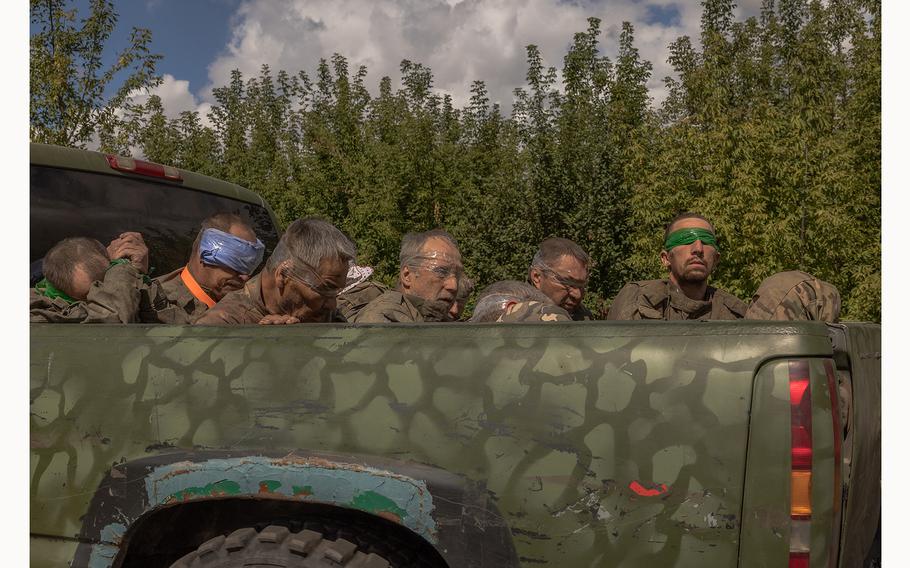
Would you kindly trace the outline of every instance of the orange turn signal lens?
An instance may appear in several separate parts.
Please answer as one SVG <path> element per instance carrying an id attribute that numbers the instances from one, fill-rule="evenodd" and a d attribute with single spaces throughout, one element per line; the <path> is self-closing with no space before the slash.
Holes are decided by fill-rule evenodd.
<path id="1" fill-rule="evenodd" d="M 811 515 L 812 510 L 811 505 L 811 471 L 791 471 L 791 504 L 790 513 L 792 517 L 803 517 Z"/>

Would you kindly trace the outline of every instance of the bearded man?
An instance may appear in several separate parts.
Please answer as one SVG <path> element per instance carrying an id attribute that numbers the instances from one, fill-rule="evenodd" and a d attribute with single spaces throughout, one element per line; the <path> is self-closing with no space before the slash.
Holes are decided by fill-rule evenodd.
<path id="1" fill-rule="evenodd" d="M 687 212 L 676 216 L 665 228 L 664 243 L 660 256 L 661 263 L 670 272 L 667 279 L 632 282 L 622 288 L 611 305 L 607 319 L 614 320 L 731 320 L 743 318 L 747 308 L 744 302 L 730 293 L 708 285 L 708 279 L 720 260 L 719 246 L 714 227 L 709 221 L 699 214 Z"/>

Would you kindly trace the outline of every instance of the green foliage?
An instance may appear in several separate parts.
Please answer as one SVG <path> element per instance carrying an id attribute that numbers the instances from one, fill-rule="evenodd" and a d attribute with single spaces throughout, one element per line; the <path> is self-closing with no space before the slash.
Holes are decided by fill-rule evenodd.
<path id="1" fill-rule="evenodd" d="M 115 64 L 103 70 L 102 59 L 104 45 L 116 25 L 117 16 L 109 0 L 90 0 L 89 15 L 76 24 L 76 9 L 66 9 L 69 0 L 30 0 L 30 22 L 40 30 L 30 37 L 30 137 L 32 141 L 84 148 L 98 130 L 103 130 L 110 137 L 117 121 L 115 112 L 125 105 L 130 94 L 159 85 L 160 79 L 155 73 L 155 64 L 161 57 L 150 53 L 151 33 L 147 29 L 133 28 L 128 46 L 117 55 Z M 116 74 L 129 73 L 111 95 L 107 90 L 112 87 Z"/>
<path id="2" fill-rule="evenodd" d="M 396 277 L 398 248 L 403 233 L 445 226 L 459 240 L 468 274 L 482 287 L 498 279 L 524 277 L 538 242 L 549 236 L 564 236 L 579 242 L 595 260 L 586 304 L 597 313 L 630 280 L 663 276 L 658 257 L 664 226 L 678 211 L 698 211 L 713 221 L 721 240 L 722 260 L 712 282 L 747 300 L 766 275 L 799 267 L 835 284 L 843 294 L 845 319 L 881 320 L 880 169 L 880 3 L 873 0 L 765 0 L 759 17 L 737 22 L 732 0 L 704 0 L 699 48 L 683 36 L 668 47 L 676 78 L 666 78 L 667 98 L 654 109 L 647 93 L 652 65 L 639 57 L 631 24 L 623 24 L 615 62 L 599 53 L 600 22 L 592 17 L 586 31 L 576 34 L 562 65 L 562 83 L 534 45 L 527 46 L 527 84 L 516 91 L 511 116 L 504 117 L 480 80 L 473 83 L 470 102 L 461 110 L 433 89 L 432 71 L 416 61 L 402 61 L 400 90 L 383 76 L 375 98 L 366 90 L 367 69 L 351 70 L 341 54 L 320 62 L 314 75 L 275 73 L 266 65 L 251 79 L 235 70 L 228 84 L 214 89 L 215 104 L 205 118 L 191 111 L 169 121 L 157 96 L 140 105 L 117 98 L 117 120 L 89 122 L 67 138 L 37 138 L 54 108 L 67 116 L 72 98 L 50 82 L 33 83 L 33 139 L 82 144 L 95 127 L 104 147 L 125 153 L 136 147 L 148 158 L 233 181 L 263 194 L 284 224 L 302 215 L 323 214 L 358 242 L 360 263 L 374 266 L 378 278 L 391 285 Z M 46 55 L 49 36 L 34 36 L 32 77 L 53 68 L 75 86 L 74 70 Z M 33 11 L 66 21 L 66 13 L 40 11 L 58 3 L 32 3 Z M 45 114 L 35 113 L 35 100 L 44 102 Z"/>

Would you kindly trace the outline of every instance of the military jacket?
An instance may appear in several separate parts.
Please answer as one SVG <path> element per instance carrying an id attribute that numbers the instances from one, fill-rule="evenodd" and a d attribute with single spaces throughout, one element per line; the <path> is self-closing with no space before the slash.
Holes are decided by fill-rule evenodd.
<path id="1" fill-rule="evenodd" d="M 745 316 L 748 319 L 771 320 L 816 320 L 830 322 L 838 322 L 841 302 L 839 291 L 831 284 L 820 280 L 805 272 L 799 271 L 788 271 L 775 274 L 765 279 L 754 294 Z"/>
<path id="2" fill-rule="evenodd" d="M 356 285 L 349 290 L 339 295 L 337 302 L 337 310 L 349 321 L 355 321 L 357 315 L 371 302 L 380 296 L 389 291 L 388 287 L 380 283 L 371 280 L 367 280 Z"/>
<path id="3" fill-rule="evenodd" d="M 496 321 L 504 323 L 525 323 L 540 322 L 573 321 L 573 318 L 562 308 L 553 304 L 547 304 L 536 301 L 525 301 L 507 305 L 504 312 Z"/>
<path id="4" fill-rule="evenodd" d="M 352 321 L 356 323 L 387 323 L 391 322 L 404 323 L 409 323 L 429 321 L 447 321 L 449 305 L 444 302 L 432 302 L 416 296 L 405 294 L 395 290 L 389 290 L 366 305 L 355 317 Z"/>
<path id="5" fill-rule="evenodd" d="M 644 319 L 672 321 L 677 320 L 731 320 L 743 318 L 748 307 L 743 301 L 725 291 L 709 286 L 707 290 L 705 300 L 694 300 L 686 296 L 680 288 L 667 279 L 629 283 L 621 289 L 610 308 L 607 319 L 612 320 L 635 320 Z"/>
<path id="6" fill-rule="evenodd" d="M 247 281 L 243 288 L 226 294 L 221 300 L 195 320 L 194 324 L 203 325 L 256 325 L 269 313 L 265 305 L 261 287 L 261 273 Z M 336 322 L 347 322 L 336 310 L 329 321 Z"/>
<path id="7" fill-rule="evenodd" d="M 183 282 L 181 274 L 185 267 L 181 267 L 174 271 L 161 276 L 155 280 L 160 286 L 170 305 L 176 309 L 170 310 L 158 310 L 160 323 L 188 323 L 194 321 L 209 309 L 207 305 L 196 298 Z M 183 315 L 176 313 L 178 309 L 183 312 Z"/>
<path id="8" fill-rule="evenodd" d="M 43 295 L 33 287 L 30 291 L 30 322 L 68 323 L 134 323 L 139 321 L 141 290 L 144 286 L 140 272 L 130 264 L 117 264 L 106 270 L 103 281 L 97 281 L 92 284 L 85 300 L 70 304 L 60 298 L 52 299 Z"/>

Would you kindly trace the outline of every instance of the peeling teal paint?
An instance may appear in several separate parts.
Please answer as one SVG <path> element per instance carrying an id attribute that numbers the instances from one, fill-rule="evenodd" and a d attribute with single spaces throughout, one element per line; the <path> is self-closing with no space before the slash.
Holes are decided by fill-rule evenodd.
<path id="1" fill-rule="evenodd" d="M 432 543 L 437 543 L 437 526 L 432 514 L 435 505 L 424 481 L 361 465 L 331 462 L 326 459 L 245 457 L 246 458 L 216 459 L 200 462 L 182 462 L 156 467 L 145 480 L 149 506 L 153 507 L 177 501 L 188 501 L 225 495 L 259 495 L 263 493 L 338 505 L 361 510 L 396 520 Z"/>
<path id="2" fill-rule="evenodd" d="M 281 486 L 280 482 L 273 480 L 264 480 L 259 482 L 259 493 L 271 493 L 275 492 L 277 488 Z"/>
<path id="3" fill-rule="evenodd" d="M 393 501 L 382 495 L 372 491 L 367 491 L 356 496 L 351 504 L 356 508 L 378 514 L 387 513 L 397 517 L 396 521 L 401 522 L 407 517 L 408 513 L 396 505 Z"/>
<path id="4" fill-rule="evenodd" d="M 175 501 L 185 501 L 202 497 L 215 497 L 231 495 L 236 495 L 240 493 L 240 489 L 236 482 L 228 480 L 222 480 L 217 482 L 208 484 L 202 487 L 189 487 L 169 496 L 165 499 L 165 503 L 169 503 Z"/>
<path id="5" fill-rule="evenodd" d="M 104 527 L 101 532 L 101 542 L 97 543 L 92 546 L 91 553 L 88 564 L 88 568 L 107 568 L 111 566 L 116 555 L 119 551 L 119 544 L 127 529 L 125 525 L 118 523 L 113 523 Z"/>

